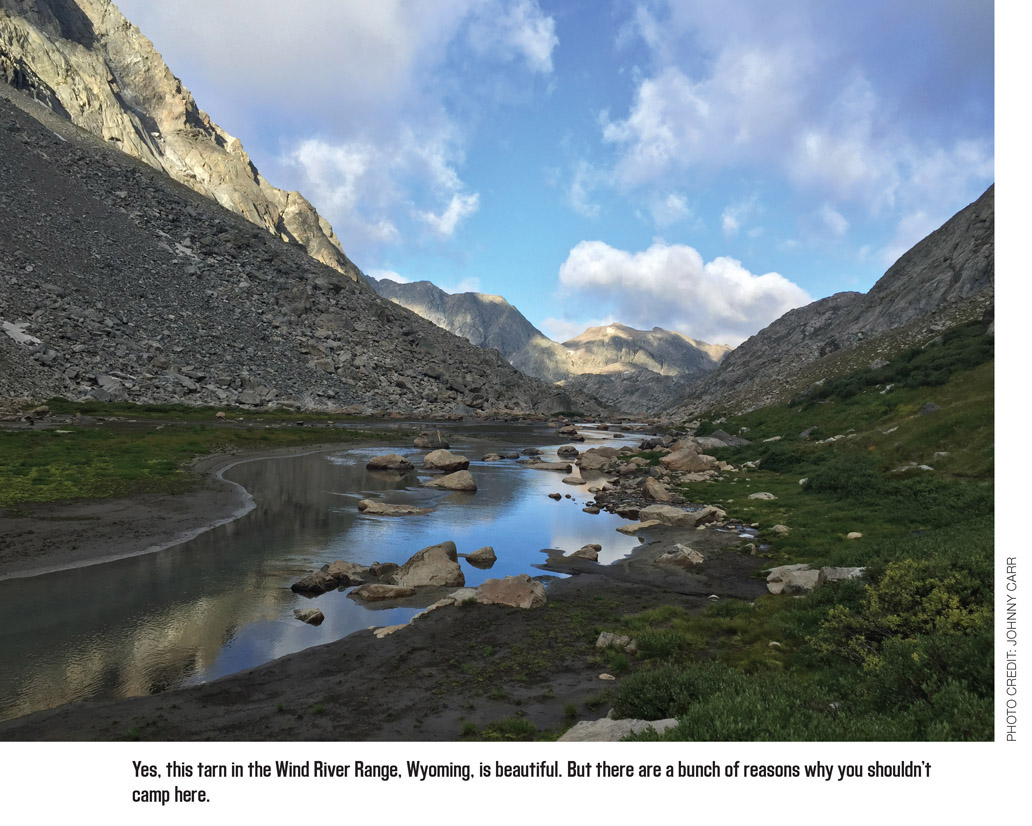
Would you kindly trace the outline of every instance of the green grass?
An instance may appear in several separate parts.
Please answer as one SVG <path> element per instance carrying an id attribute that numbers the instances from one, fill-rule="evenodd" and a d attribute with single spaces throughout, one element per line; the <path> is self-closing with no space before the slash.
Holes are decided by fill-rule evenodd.
<path id="1" fill-rule="evenodd" d="M 189 489 L 196 479 L 184 465 L 195 457 L 222 451 L 254 450 L 327 443 L 397 438 L 390 434 L 340 429 L 224 428 L 193 424 L 144 427 L 114 424 L 92 428 L 68 427 L 63 434 L 55 430 L 0 431 L 0 507 L 73 499 L 118 497 L 146 493 L 178 493 Z"/>
<path id="2" fill-rule="evenodd" d="M 707 740 L 991 740 L 993 705 L 993 368 L 991 344 L 975 324 L 945 333 L 941 344 L 903 354 L 886 367 L 829 382 L 805 399 L 724 420 L 709 416 L 699 431 L 746 429 L 752 445 L 714 452 L 735 466 L 756 462 L 759 468 L 724 474 L 715 482 L 684 485 L 681 492 L 692 501 L 720 504 L 731 518 L 758 524 L 768 567 L 789 562 L 866 567 L 865 579 L 827 584 L 798 599 L 766 595 L 751 602 L 723 600 L 699 614 L 666 605 L 623 618 L 623 631 L 637 638 L 639 654 L 613 700 L 617 715 L 650 719 L 677 716 L 679 725 L 663 735 L 643 735 L 634 739 Z M 931 471 L 892 472 L 910 462 L 930 465 Z M 749 493 L 773 492 L 775 500 L 748 500 Z M 927 400 L 942 408 L 927 416 L 919 412 Z M 788 525 L 791 533 L 782 537 L 769 530 L 776 524 Z M 815 441 L 839 434 L 845 438 L 821 446 Z M 814 425 L 818 430 L 806 441 L 797 434 Z M 852 530 L 864 534 L 860 540 L 845 539 Z M 887 379 L 897 386 L 882 394 Z"/>

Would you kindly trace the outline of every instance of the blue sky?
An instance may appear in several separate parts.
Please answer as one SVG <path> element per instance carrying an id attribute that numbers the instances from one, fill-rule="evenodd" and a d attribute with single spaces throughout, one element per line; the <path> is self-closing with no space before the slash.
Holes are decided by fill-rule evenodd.
<path id="1" fill-rule="evenodd" d="M 264 176 L 277 186 L 300 190 L 331 221 L 347 253 L 366 273 L 504 295 L 545 333 L 561 341 L 592 325 L 616 320 L 639 328 L 666 327 L 709 342 L 737 344 L 789 309 L 841 290 L 867 291 L 899 254 L 980 195 L 994 179 L 993 5 L 975 0 L 720 2 L 692 0 L 466 0 L 347 2 L 249 0 L 121 0 L 118 7 L 148 36 L 214 121 L 239 138 Z"/>

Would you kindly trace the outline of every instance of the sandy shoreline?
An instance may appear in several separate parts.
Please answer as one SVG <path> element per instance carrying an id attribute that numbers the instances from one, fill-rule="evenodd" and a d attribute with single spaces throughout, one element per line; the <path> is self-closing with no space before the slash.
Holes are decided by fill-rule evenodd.
<path id="1" fill-rule="evenodd" d="M 0 580 L 27 577 L 97 564 L 159 551 L 175 546 L 249 513 L 255 506 L 251 493 L 222 475 L 240 463 L 276 458 L 288 458 L 346 448 L 361 447 L 375 442 L 328 442 L 322 445 L 285 448 L 261 451 L 212 454 L 196 459 L 190 467 L 200 480 L 195 489 L 183 494 L 147 494 L 133 497 L 22 505 L 27 515 L 12 516 L 0 515 Z"/>

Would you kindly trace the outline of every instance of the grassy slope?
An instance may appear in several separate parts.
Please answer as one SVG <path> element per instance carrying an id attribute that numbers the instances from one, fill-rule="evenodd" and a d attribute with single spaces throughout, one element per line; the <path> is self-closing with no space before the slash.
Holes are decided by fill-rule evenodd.
<path id="1" fill-rule="evenodd" d="M 638 638 L 640 654 L 616 701 L 618 714 L 649 719 L 677 716 L 681 722 L 664 739 L 721 740 L 992 739 L 993 371 L 991 341 L 974 325 L 950 332 L 939 346 L 903 354 L 886 367 L 845 377 L 790 405 L 759 410 L 718 424 L 732 434 L 747 426 L 752 445 L 717 453 L 737 466 L 755 460 L 760 467 L 685 488 L 691 500 L 720 503 L 731 516 L 758 523 L 770 566 L 800 561 L 823 565 L 858 565 L 867 567 L 866 581 L 826 585 L 801 598 L 767 596 L 751 604 L 733 600 L 717 603 L 702 618 L 666 607 L 624 619 L 626 630 Z M 929 465 L 933 470 L 893 471 L 911 462 Z M 788 525 L 792 532 L 779 538 L 769 530 L 775 524 Z M 776 500 L 748 500 L 749 493 L 772 492 Z M 942 409 L 922 416 L 920 407 L 931 400 Z M 815 435 L 804 441 L 797 434 L 816 425 Z M 837 435 L 844 437 L 820 446 L 815 441 Z M 849 531 L 862 532 L 861 540 L 846 540 Z M 881 393 L 889 379 L 895 387 Z"/>

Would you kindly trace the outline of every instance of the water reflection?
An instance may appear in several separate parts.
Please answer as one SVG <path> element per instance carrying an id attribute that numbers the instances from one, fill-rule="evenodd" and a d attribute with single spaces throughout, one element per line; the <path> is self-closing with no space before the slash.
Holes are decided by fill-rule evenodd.
<path id="1" fill-rule="evenodd" d="M 311 646 L 330 642 L 362 628 L 406 622 L 418 609 L 394 608 L 371 611 L 336 591 L 310 601 L 289 591 L 289 585 L 307 571 L 334 560 L 403 562 L 421 547 L 452 539 L 463 554 L 491 544 L 499 560 L 485 571 L 462 562 L 467 585 L 518 573 L 537 574 L 543 547 L 572 551 L 591 541 L 603 544 L 602 563 L 628 554 L 639 542 L 614 531 L 623 520 L 609 514 L 588 515 L 580 510 L 591 496 L 585 489 L 562 484 L 562 473 L 528 470 L 510 461 L 471 464 L 479 488 L 476 494 L 447 493 L 419 487 L 420 473 L 403 477 L 364 470 L 372 454 L 398 451 L 398 447 L 342 451 L 237 464 L 224 474 L 253 492 L 258 506 L 246 516 L 166 551 L 80 569 L 0 582 L 0 720 L 84 698 L 133 696 L 214 679 Z M 430 505 L 437 510 L 426 516 L 397 518 L 359 514 L 357 500 L 372 497 Z M 504 442 L 453 440 L 453 450 L 475 459 L 491 451 L 506 452 L 537 442 L 525 432 Z M 317 628 L 294 619 L 293 608 L 317 604 L 326 618 Z M 552 491 L 572 495 L 557 502 L 546 496 Z M 545 460 L 555 460 L 554 448 L 543 447 Z"/>

